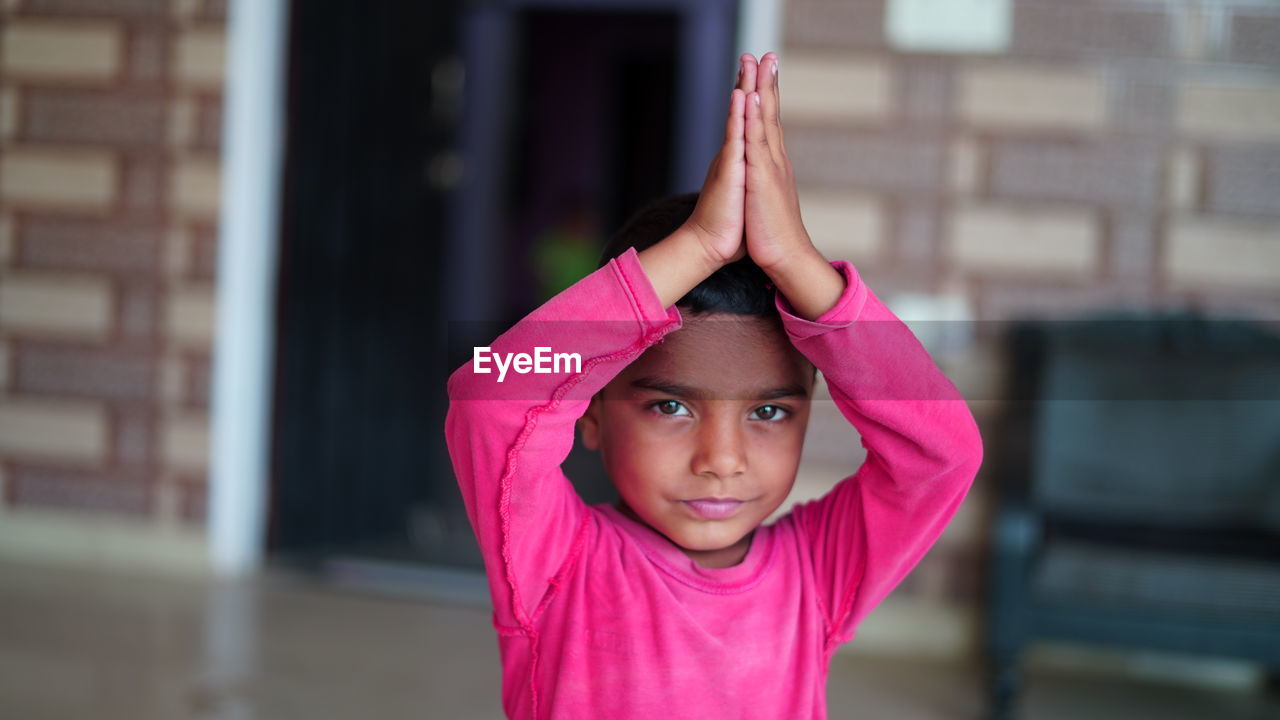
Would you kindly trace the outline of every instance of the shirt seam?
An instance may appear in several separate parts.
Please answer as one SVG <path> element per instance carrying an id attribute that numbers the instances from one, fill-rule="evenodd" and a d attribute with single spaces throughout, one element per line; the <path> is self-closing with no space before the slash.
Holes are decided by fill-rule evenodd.
<path id="1" fill-rule="evenodd" d="M 527 616 L 514 575 L 510 546 L 511 530 L 510 508 L 512 479 L 519 466 L 519 455 L 542 415 L 559 407 L 566 393 L 584 380 L 592 369 L 601 363 L 627 356 L 645 348 L 668 331 L 674 323 L 668 322 L 638 339 L 624 349 L 592 358 L 586 361 L 580 371 L 557 386 L 549 403 L 527 410 L 524 426 L 507 454 L 506 467 L 500 481 L 499 515 L 502 535 L 501 544 L 504 573 L 512 598 L 513 613 L 531 641 L 530 654 L 530 675 L 531 709 L 536 718 L 538 710 L 537 673 L 539 636 L 533 624 L 534 618 Z M 642 332 L 645 328 L 645 321 L 630 283 L 615 259 L 610 262 L 615 274 L 620 275 L 626 295 Z M 535 609 L 535 618 L 551 599 L 559 585 L 552 577 L 551 587 Z"/>

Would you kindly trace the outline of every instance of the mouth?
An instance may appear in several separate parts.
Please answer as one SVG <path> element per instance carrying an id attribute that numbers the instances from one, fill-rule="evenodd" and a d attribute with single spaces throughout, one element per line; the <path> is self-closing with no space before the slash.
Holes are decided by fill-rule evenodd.
<path id="1" fill-rule="evenodd" d="M 747 502 L 733 498 L 700 498 L 700 499 L 680 501 L 701 518 L 706 519 L 723 519 L 733 516 Z"/>

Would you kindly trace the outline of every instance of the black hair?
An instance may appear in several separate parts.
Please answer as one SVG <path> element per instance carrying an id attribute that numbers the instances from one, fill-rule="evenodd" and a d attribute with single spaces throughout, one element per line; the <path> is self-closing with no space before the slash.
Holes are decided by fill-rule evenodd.
<path id="1" fill-rule="evenodd" d="M 767 275 L 748 255 L 724 266 L 705 279 L 677 301 L 676 305 L 694 315 L 717 312 L 738 315 L 747 315 L 780 321 L 774 302 L 774 290 Z M 632 246 L 638 252 L 653 246 L 677 230 L 691 216 L 699 197 L 698 192 L 665 196 L 652 200 L 635 212 L 609 240 L 604 248 L 597 267 L 602 267 Z"/>

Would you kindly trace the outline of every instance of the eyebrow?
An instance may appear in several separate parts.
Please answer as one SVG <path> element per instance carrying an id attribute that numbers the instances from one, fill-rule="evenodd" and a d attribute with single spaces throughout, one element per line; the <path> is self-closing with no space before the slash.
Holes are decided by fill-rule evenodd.
<path id="1" fill-rule="evenodd" d="M 630 384 L 634 387 L 653 390 L 679 397 L 699 399 L 708 397 L 712 394 L 705 390 L 653 377 L 642 377 L 633 380 Z M 802 386 L 797 384 L 766 389 L 761 391 L 751 398 L 758 400 L 777 399 L 786 397 L 807 396 L 807 390 Z"/>

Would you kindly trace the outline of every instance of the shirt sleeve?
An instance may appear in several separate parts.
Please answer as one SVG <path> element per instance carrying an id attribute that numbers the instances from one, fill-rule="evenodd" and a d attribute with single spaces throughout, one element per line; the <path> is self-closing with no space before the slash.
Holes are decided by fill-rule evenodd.
<path id="1" fill-rule="evenodd" d="M 852 639 L 856 626 L 907 576 L 942 533 L 968 491 L 982 461 L 982 445 L 977 425 L 963 398 L 907 326 L 874 295 L 848 261 L 831 262 L 846 280 L 846 288 L 834 307 L 811 322 L 798 316 L 780 292 L 775 301 L 790 340 L 823 374 L 838 409 L 857 430 L 867 454 L 864 464 L 819 499 L 796 505 L 792 510 L 798 531 L 808 538 L 814 574 L 828 622 L 828 648 Z"/>
<path id="2" fill-rule="evenodd" d="M 632 248 L 555 296 L 494 340 L 488 350 L 453 372 L 448 381 L 449 406 L 445 426 L 446 443 L 472 526 L 483 556 L 494 605 L 494 622 L 527 628 L 554 589 L 557 575 L 578 552 L 585 528 L 586 506 L 560 467 L 573 447 L 576 420 L 584 414 L 591 397 L 648 347 L 683 324 L 677 308 L 665 309 Z M 513 361 L 500 381 L 495 358 L 529 354 L 524 373 Z M 556 356 L 578 354 L 578 365 L 570 358 Z M 541 367 L 537 363 L 538 348 L 543 348 Z"/>

